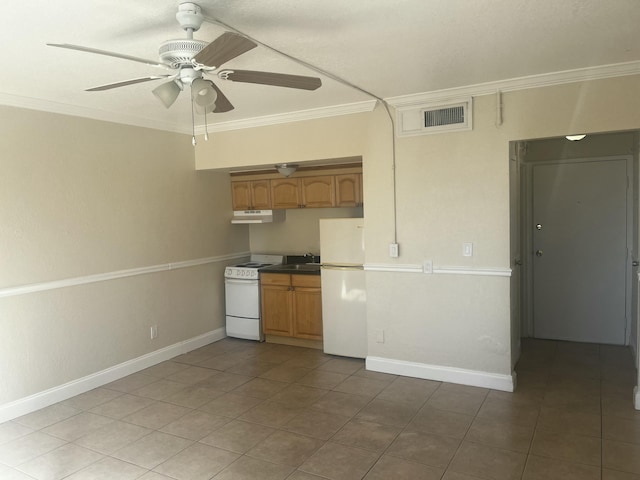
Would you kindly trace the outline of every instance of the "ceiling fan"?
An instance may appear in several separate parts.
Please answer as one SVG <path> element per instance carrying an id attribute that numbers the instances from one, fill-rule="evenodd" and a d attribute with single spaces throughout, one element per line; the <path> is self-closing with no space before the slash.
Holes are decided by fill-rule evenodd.
<path id="1" fill-rule="evenodd" d="M 168 108 L 175 102 L 180 92 L 190 86 L 192 103 L 202 113 L 225 113 L 235 108 L 213 81 L 205 79 L 205 75 L 216 75 L 220 80 L 284 87 L 307 90 L 315 90 L 321 86 L 321 78 L 314 77 L 248 70 L 220 69 L 221 65 L 243 54 L 257 46 L 255 42 L 236 33 L 226 32 L 210 43 L 193 38 L 193 33 L 200 28 L 204 20 L 200 6 L 190 2 L 180 3 L 176 17 L 178 22 L 187 35 L 187 39 L 169 40 L 159 46 L 159 61 L 76 45 L 47 43 L 47 45 L 62 48 L 109 56 L 137 62 L 174 71 L 169 74 L 151 75 L 103 85 L 87 89 L 86 91 L 102 91 L 149 81 L 164 79 L 170 79 L 153 90 L 154 95 Z"/>

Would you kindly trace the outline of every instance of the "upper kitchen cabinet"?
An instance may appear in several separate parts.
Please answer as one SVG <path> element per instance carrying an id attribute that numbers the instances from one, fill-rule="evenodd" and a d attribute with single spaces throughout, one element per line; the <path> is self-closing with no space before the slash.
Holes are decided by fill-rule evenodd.
<path id="1" fill-rule="evenodd" d="M 233 210 L 251 210 L 272 209 L 270 180 L 266 179 L 265 180 L 243 181 L 235 181 L 231 183 L 232 199 Z"/>
<path id="2" fill-rule="evenodd" d="M 268 209 L 325 208 L 336 207 L 358 207 L 362 205 L 362 163 L 356 163 L 336 164 L 311 167 L 301 167 L 289 177 L 284 177 L 277 172 L 261 170 L 253 172 L 231 173 L 231 179 L 233 210 Z"/>
<path id="3" fill-rule="evenodd" d="M 301 208 L 301 199 L 300 190 L 299 179 L 295 178 L 282 178 L 271 180 L 271 186 L 272 204 L 274 209 L 286 209 Z"/>
<path id="4" fill-rule="evenodd" d="M 335 183 L 333 175 L 324 175 L 322 176 L 304 177 L 300 179 L 300 184 L 302 196 L 302 207 L 321 208 L 332 207 L 336 206 L 335 201 Z"/>
<path id="5" fill-rule="evenodd" d="M 362 197 L 362 173 L 353 173 L 351 174 L 341 174 L 335 176 L 335 195 L 336 197 L 335 206 L 340 207 L 356 207 L 361 206 L 363 202 Z"/>
<path id="6" fill-rule="evenodd" d="M 335 184 L 333 175 L 323 175 L 298 178 L 291 178 L 271 180 L 271 186 L 272 204 L 274 209 L 311 208 L 320 208 L 335 207 Z"/>

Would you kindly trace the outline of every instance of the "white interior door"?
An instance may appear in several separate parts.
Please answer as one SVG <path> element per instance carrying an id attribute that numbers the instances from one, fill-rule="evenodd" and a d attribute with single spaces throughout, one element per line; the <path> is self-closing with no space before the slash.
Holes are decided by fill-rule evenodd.
<path id="1" fill-rule="evenodd" d="M 533 170 L 533 317 L 534 337 L 541 338 L 624 345 L 626 336 L 627 226 L 627 160 L 610 160 L 534 165 Z"/>

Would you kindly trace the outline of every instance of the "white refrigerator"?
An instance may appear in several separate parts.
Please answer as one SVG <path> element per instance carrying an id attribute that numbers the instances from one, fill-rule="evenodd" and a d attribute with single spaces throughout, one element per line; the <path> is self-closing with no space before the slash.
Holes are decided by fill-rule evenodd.
<path id="1" fill-rule="evenodd" d="M 365 358 L 367 354 L 366 289 L 365 285 L 364 260 L 364 223 L 362 218 L 339 218 L 335 219 L 320 219 L 320 252 L 322 263 L 321 274 L 323 325 L 323 344 L 325 353 L 350 357 Z"/>

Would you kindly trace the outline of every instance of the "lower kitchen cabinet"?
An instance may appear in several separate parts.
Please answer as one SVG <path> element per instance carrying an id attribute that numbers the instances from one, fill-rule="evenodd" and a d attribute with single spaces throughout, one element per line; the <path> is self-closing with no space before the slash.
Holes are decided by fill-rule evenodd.
<path id="1" fill-rule="evenodd" d="M 266 335 L 276 335 L 315 340 L 322 340 L 322 320 L 321 279 L 319 275 L 306 275 L 271 273 L 263 273 L 260 278 L 261 284 L 261 296 L 263 331 Z"/>

